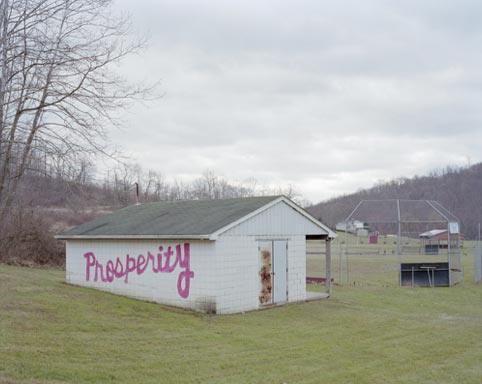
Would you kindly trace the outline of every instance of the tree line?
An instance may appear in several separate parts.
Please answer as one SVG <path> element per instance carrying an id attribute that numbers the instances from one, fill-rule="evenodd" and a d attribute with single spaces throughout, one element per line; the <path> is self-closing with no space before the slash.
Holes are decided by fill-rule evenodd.
<path id="1" fill-rule="evenodd" d="M 208 170 L 193 180 L 181 180 L 167 181 L 161 172 L 153 170 L 145 170 L 136 163 L 118 163 L 108 171 L 104 178 L 97 180 L 94 165 L 87 160 L 78 162 L 77 166 L 58 157 L 54 162 L 52 158 L 39 157 L 32 162 L 33 166 L 26 170 L 16 189 L 15 205 L 9 206 L 0 225 L 0 262 L 28 265 L 32 264 L 63 265 L 65 258 L 65 251 L 62 242 L 54 240 L 53 235 L 73 226 L 88 221 L 117 209 L 139 202 L 144 203 L 167 200 L 197 200 L 231 198 L 282 194 L 296 200 L 300 198 L 291 185 L 284 188 L 271 188 L 260 185 L 254 179 L 243 182 L 233 182 Z"/>
<path id="2" fill-rule="evenodd" d="M 462 230 L 467 238 L 474 239 L 478 238 L 478 224 L 482 222 L 482 162 L 468 167 L 449 167 L 439 170 L 435 170 L 424 176 L 416 176 L 412 178 L 401 178 L 386 182 L 381 182 L 371 188 L 362 190 L 355 193 L 331 199 L 312 206 L 308 208 L 309 212 L 327 224 L 333 227 L 339 222 L 345 219 L 361 200 L 405 199 L 410 200 L 435 200 L 460 219 Z"/>
<path id="3" fill-rule="evenodd" d="M 35 167 L 27 170 L 18 188 L 16 198 L 20 205 L 48 208 L 67 208 L 77 212 L 85 210 L 106 209 L 114 209 L 137 203 L 161 201 L 221 199 L 269 195 L 284 195 L 296 201 L 301 205 L 308 204 L 292 185 L 273 187 L 263 185 L 253 178 L 243 181 L 232 181 L 222 176 L 217 175 L 211 170 L 206 170 L 196 178 L 189 180 L 184 180 L 177 178 L 170 180 L 160 171 L 152 169 L 145 169 L 135 161 L 117 163 L 107 171 L 103 177 L 99 177 L 92 162 L 82 161 L 75 166 L 60 159 L 56 161 L 42 159 L 35 162 Z"/>

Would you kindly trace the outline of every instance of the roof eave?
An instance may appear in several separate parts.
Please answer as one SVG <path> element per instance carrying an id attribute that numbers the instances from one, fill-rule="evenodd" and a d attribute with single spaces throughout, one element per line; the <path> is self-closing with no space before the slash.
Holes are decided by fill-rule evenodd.
<path id="1" fill-rule="evenodd" d="M 164 239 L 175 239 L 208 240 L 212 240 L 209 235 L 56 235 L 55 238 L 61 240 L 98 240 L 121 239 L 129 240 L 132 239 L 142 239 L 146 240 L 153 239 L 151 240 Z"/>
<path id="2" fill-rule="evenodd" d="M 285 201 L 289 205 L 316 225 L 327 232 L 327 236 L 331 239 L 335 239 L 338 235 L 326 225 L 321 222 L 314 217 L 304 209 L 303 208 L 299 206 L 291 200 L 283 196 L 283 201 Z"/>

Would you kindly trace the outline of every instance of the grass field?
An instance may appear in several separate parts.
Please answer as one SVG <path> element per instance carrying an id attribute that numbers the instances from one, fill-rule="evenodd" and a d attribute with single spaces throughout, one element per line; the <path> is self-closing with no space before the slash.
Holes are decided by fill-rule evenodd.
<path id="1" fill-rule="evenodd" d="M 338 232 L 338 236 L 332 243 L 332 275 L 336 283 L 347 284 L 347 263 L 344 242 L 348 242 L 349 273 L 348 279 L 350 284 L 362 286 L 374 285 L 399 287 L 399 277 L 400 263 L 433 262 L 448 262 L 447 249 L 441 250 L 439 255 L 432 255 L 424 254 L 420 247 L 420 240 L 402 237 L 402 255 L 397 255 L 397 238 L 388 238 L 381 236 L 378 244 L 368 244 L 368 239 Z M 306 244 L 308 249 L 307 260 L 307 276 L 314 277 L 325 277 L 325 256 L 321 254 L 325 250 L 322 242 L 310 241 Z M 460 248 L 462 275 L 452 274 L 452 278 L 456 279 L 461 277 L 467 281 L 473 281 L 473 255 L 474 241 L 465 241 L 464 247 Z M 452 249 L 452 267 L 458 267 L 458 249 Z"/>
<path id="2" fill-rule="evenodd" d="M 22 268 L 0 265 L 0 383 L 367 383 L 482 383 L 482 286 L 473 284 L 469 271 L 463 285 L 449 288 L 404 288 L 373 285 L 358 287 L 334 287 L 333 297 L 325 300 L 230 316 L 209 316 L 138 301 L 101 292 L 65 285 L 63 271 Z M 470 270 L 470 256 L 465 256 L 464 265 Z"/>

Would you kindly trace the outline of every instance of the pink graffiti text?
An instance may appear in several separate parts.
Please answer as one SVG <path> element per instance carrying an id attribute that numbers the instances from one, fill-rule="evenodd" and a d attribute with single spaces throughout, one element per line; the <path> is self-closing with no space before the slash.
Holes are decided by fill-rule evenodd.
<path id="1" fill-rule="evenodd" d="M 83 255 L 86 260 L 86 281 L 90 281 L 93 273 L 93 282 L 101 281 L 107 283 L 111 283 L 116 279 L 123 279 L 125 284 L 129 282 L 129 274 L 134 273 L 137 275 L 141 275 L 150 267 L 153 273 L 173 273 L 177 268 L 181 269 L 177 282 L 177 291 L 182 298 L 189 297 L 190 281 L 194 276 L 194 272 L 190 270 L 190 243 L 184 243 L 182 248 L 180 244 L 175 246 L 175 253 L 170 245 L 166 250 L 161 246 L 158 247 L 159 252 L 155 255 L 148 251 L 146 256 L 140 254 L 136 257 L 132 257 L 127 253 L 124 263 L 119 257 L 114 261 L 109 259 L 104 265 L 99 262 L 93 252 L 88 252 Z"/>

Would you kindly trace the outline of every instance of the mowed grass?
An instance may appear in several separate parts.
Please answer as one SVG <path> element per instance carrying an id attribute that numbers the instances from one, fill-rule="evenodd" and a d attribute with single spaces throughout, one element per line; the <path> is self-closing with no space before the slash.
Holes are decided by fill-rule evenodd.
<path id="1" fill-rule="evenodd" d="M 93 290 L 65 285 L 63 271 L 22 268 L 0 265 L 0 383 L 367 383 L 482 383 L 482 287 L 466 278 L 464 285 L 448 288 L 402 288 L 379 285 L 340 287 L 336 285 L 331 299 L 230 316 L 210 316 L 121 297 Z M 470 269 L 471 261 L 467 256 L 463 263 Z"/>

